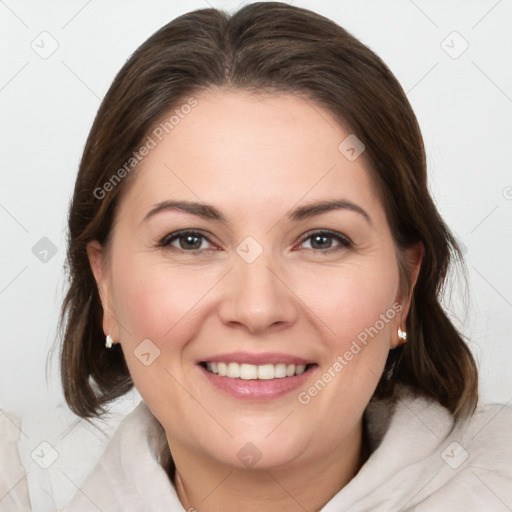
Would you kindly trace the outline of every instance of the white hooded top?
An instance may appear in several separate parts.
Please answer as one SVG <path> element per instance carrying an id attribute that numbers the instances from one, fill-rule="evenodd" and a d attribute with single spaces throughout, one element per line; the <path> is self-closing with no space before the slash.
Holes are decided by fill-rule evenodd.
<path id="1" fill-rule="evenodd" d="M 366 411 L 365 418 L 372 453 L 355 477 L 322 508 L 320 512 L 404 512 L 408 511 L 421 512 L 504 512 L 512 510 L 512 408 L 501 405 L 480 405 L 470 419 L 458 423 L 452 431 L 453 420 L 449 411 L 438 404 L 403 391 L 395 404 L 372 400 Z M 99 462 L 65 510 L 67 512 L 87 512 L 99 510 L 106 512 L 182 512 L 184 509 L 179 500 L 174 486 L 159 461 L 160 455 L 155 438 L 162 435 L 161 427 L 145 403 L 141 402 L 139 406 L 123 420 Z"/>
<path id="2" fill-rule="evenodd" d="M 14 416 L 0 409 L 0 512 L 26 512 L 30 510 L 30 503 L 28 486 L 25 469 L 21 463 L 18 456 L 17 445 L 22 433 L 19 419 Z"/>

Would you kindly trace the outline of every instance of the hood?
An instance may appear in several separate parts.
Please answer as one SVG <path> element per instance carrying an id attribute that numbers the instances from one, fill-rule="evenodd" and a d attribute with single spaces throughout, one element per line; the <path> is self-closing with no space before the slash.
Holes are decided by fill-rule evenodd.
<path id="1" fill-rule="evenodd" d="M 479 406 L 472 417 L 455 425 L 449 411 L 432 401 L 417 397 L 403 387 L 396 401 L 372 401 L 364 414 L 372 453 L 355 477 L 322 508 L 320 512 L 398 512 L 413 511 L 417 512 L 486 510 L 486 512 L 511 510 L 512 505 L 512 443 L 510 438 L 512 425 L 512 409 L 501 405 Z M 121 424 L 99 462 L 67 508 L 67 512 L 87 512 L 98 509 L 111 512 L 122 511 L 183 512 L 183 508 L 173 486 L 161 464 L 163 445 L 167 446 L 162 428 L 145 403 L 141 402 Z"/>

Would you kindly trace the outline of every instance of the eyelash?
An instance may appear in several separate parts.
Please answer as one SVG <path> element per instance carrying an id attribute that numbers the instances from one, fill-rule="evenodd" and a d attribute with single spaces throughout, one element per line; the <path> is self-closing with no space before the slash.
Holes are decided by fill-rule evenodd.
<path id="1" fill-rule="evenodd" d="M 201 249 L 187 250 L 170 246 L 171 242 L 172 242 L 186 236 L 191 236 L 201 238 L 212 244 L 212 243 L 202 232 L 191 230 L 181 230 L 167 235 L 158 243 L 158 247 L 188 254 L 197 255 L 205 251 L 205 249 Z M 307 240 L 315 236 L 321 236 L 333 238 L 339 242 L 338 246 L 325 249 L 317 249 L 311 248 L 310 250 L 316 253 L 329 253 L 352 247 L 352 242 L 345 236 L 338 233 L 327 230 L 319 230 L 306 233 L 302 239 L 299 245 L 301 245 Z"/>

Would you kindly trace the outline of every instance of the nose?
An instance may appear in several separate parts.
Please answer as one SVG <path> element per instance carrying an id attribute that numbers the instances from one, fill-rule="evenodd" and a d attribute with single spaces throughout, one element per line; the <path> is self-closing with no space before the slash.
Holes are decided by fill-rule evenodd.
<path id="1" fill-rule="evenodd" d="M 289 326 L 296 321 L 298 314 L 299 302 L 286 281 L 286 277 L 281 269 L 269 259 L 265 257 L 265 251 L 256 261 L 249 263 L 237 257 L 233 269 L 229 274 L 223 284 L 224 288 L 223 299 L 219 308 L 219 314 L 223 323 L 232 327 L 243 329 L 253 334 L 259 334 Z"/>

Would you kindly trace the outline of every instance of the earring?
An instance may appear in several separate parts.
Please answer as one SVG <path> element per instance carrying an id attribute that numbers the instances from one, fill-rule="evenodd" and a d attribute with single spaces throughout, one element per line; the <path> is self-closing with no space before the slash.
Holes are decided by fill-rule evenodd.
<path id="1" fill-rule="evenodd" d="M 406 342 L 407 338 L 407 334 L 406 331 L 402 331 L 401 326 L 398 329 L 398 336 L 401 341 L 402 339 L 402 342 Z"/>
<path id="2" fill-rule="evenodd" d="M 109 333 L 106 337 L 105 346 L 105 347 L 109 349 L 111 348 L 113 344 L 113 340 Z"/>

